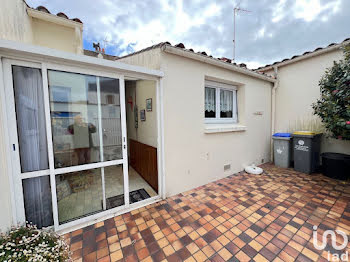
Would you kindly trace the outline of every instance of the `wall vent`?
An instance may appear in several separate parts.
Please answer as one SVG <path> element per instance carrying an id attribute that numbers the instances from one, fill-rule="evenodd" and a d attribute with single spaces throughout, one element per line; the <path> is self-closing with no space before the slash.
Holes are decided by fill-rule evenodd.
<path id="1" fill-rule="evenodd" d="M 231 165 L 230 164 L 226 164 L 225 166 L 224 164 L 224 171 L 230 170 L 231 169 Z"/>

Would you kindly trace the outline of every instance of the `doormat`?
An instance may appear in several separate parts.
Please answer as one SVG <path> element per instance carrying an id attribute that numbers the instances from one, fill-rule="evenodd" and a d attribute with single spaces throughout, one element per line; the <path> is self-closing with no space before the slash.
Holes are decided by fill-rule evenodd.
<path id="1" fill-rule="evenodd" d="M 130 203 L 132 204 L 133 203 L 144 200 L 148 198 L 150 198 L 150 196 L 144 188 L 133 191 L 132 190 L 129 194 Z M 106 199 L 106 208 L 109 209 L 123 205 L 124 205 L 124 194 L 122 194 L 120 195 L 111 197 Z"/>

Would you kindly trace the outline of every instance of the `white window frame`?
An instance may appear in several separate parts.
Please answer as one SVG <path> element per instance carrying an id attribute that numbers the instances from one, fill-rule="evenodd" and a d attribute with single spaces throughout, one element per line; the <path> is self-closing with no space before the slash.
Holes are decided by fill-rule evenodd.
<path id="1" fill-rule="evenodd" d="M 207 124 L 231 124 L 236 123 L 238 122 L 237 95 L 237 87 L 235 86 L 223 83 L 211 81 L 205 81 L 205 88 L 214 88 L 216 93 L 215 92 L 216 106 L 216 111 L 215 113 L 216 117 L 214 118 L 206 118 L 205 115 L 204 115 L 206 125 Z M 233 99 L 232 118 L 221 118 L 220 115 L 220 92 L 221 90 L 225 90 L 232 91 L 233 93 Z M 204 109 L 204 114 L 205 114 L 205 107 Z"/>

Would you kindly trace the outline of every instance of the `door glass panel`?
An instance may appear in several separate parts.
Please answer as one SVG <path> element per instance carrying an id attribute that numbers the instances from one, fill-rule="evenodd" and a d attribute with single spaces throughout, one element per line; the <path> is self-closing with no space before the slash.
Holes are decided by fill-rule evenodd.
<path id="1" fill-rule="evenodd" d="M 46 131 L 44 105 L 43 91 L 41 70 L 39 69 L 17 66 L 12 66 L 15 101 L 17 124 L 21 170 L 23 172 L 28 172 L 48 169 L 48 157 Z"/>
<path id="2" fill-rule="evenodd" d="M 120 80 L 116 79 L 100 77 L 101 106 L 102 129 L 103 133 L 103 145 L 104 161 L 122 159 L 122 142 L 121 121 L 120 102 L 119 81 Z"/>
<path id="3" fill-rule="evenodd" d="M 56 176 L 56 189 L 57 195 L 58 217 L 59 223 L 62 224 L 88 215 L 96 213 L 103 210 L 103 195 L 102 188 L 101 169 L 93 169 L 89 170 L 74 172 Z"/>
<path id="4" fill-rule="evenodd" d="M 97 78 L 93 76 L 71 73 L 48 70 L 48 77 L 50 96 L 50 102 L 53 142 L 55 168 L 66 167 L 94 163 L 100 161 L 98 113 Z"/>
<path id="5" fill-rule="evenodd" d="M 50 176 L 43 176 L 41 177 L 31 178 L 23 180 L 23 190 L 25 211 L 26 221 L 31 222 L 39 228 L 51 226 L 53 225 L 53 219 L 52 208 L 51 195 Z"/>
<path id="6" fill-rule="evenodd" d="M 113 166 L 105 167 L 104 170 L 105 181 L 106 199 L 106 209 L 111 209 L 120 206 L 124 205 L 124 188 L 123 169 L 122 165 L 117 165 L 119 166 Z"/>

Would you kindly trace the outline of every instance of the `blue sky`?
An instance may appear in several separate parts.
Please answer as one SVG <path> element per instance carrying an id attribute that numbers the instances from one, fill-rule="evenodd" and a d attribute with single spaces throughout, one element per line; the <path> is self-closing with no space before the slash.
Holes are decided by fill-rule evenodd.
<path id="1" fill-rule="evenodd" d="M 124 55 L 163 41 L 168 41 L 174 44 L 181 42 L 188 48 L 192 48 L 196 51 L 204 51 L 216 57 L 226 57 L 231 58 L 233 54 L 233 8 L 238 5 L 242 8 L 252 11 L 248 13 L 242 12 L 237 16 L 236 51 L 236 61 L 246 63 L 253 68 L 312 50 L 318 47 L 322 47 L 334 42 L 339 42 L 350 36 L 350 0 L 232 0 L 136 0 L 132 1 L 118 0 L 76 0 L 72 1 L 62 0 L 27 0 L 28 4 L 34 8 L 43 4 L 52 13 L 64 12 L 71 18 L 78 17 L 84 22 L 84 48 L 92 50 L 92 42 L 99 42 L 106 47 L 106 52 L 113 55 Z"/>

